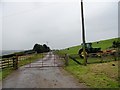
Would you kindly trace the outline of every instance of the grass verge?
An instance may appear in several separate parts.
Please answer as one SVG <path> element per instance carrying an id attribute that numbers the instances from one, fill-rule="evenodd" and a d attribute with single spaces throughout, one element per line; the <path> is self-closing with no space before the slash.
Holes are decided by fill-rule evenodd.
<path id="1" fill-rule="evenodd" d="M 18 65 L 18 67 L 20 67 L 30 63 L 36 61 L 38 59 L 42 58 L 43 57 L 42 54 L 36 54 L 34 55 L 32 56 L 34 57 L 30 57 L 25 60 L 21 60 Z"/>
<path id="2" fill-rule="evenodd" d="M 118 84 L 119 80 L 118 75 L 118 62 L 120 61 L 114 61 L 106 63 L 94 64 L 89 64 L 86 66 L 76 64 L 76 63 L 71 60 L 69 62 L 69 66 L 64 67 L 64 69 L 71 73 L 74 76 L 78 79 L 80 80 L 78 81 L 84 83 L 91 88 L 118 88 L 120 85 Z M 115 66 L 112 65 L 114 64 Z"/>

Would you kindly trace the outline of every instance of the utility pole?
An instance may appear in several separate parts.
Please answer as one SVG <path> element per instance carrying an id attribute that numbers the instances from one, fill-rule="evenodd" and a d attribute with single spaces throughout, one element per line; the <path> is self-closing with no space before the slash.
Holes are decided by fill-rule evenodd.
<path id="1" fill-rule="evenodd" d="M 87 60 L 85 47 L 85 31 L 84 22 L 84 18 L 83 5 L 83 0 L 81 0 L 81 12 L 82 24 L 82 34 L 83 44 L 83 48 L 84 60 L 84 64 L 86 67 L 87 63 Z"/>

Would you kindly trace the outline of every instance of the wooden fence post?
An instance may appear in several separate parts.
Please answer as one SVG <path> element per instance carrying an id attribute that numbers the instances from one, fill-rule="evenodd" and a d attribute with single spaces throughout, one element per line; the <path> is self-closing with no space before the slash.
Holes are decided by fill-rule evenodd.
<path id="1" fill-rule="evenodd" d="M 117 59 L 117 53 L 116 52 L 114 53 L 113 54 L 115 62 Z"/>
<path id="2" fill-rule="evenodd" d="M 15 57 L 11 58 L 13 59 L 13 69 L 15 69 Z"/>
<path id="3" fill-rule="evenodd" d="M 9 67 L 9 59 L 11 58 L 8 58 L 8 69 Z"/>
<path id="4" fill-rule="evenodd" d="M 54 56 L 54 67 L 55 65 L 55 58 L 56 60 L 55 54 L 53 54 Z"/>
<path id="5" fill-rule="evenodd" d="M 18 69 L 18 56 L 16 54 L 16 69 Z"/>
<path id="6" fill-rule="evenodd" d="M 100 52 L 101 60 L 100 62 L 102 63 L 103 61 L 103 54 L 101 53 Z"/>
<path id="7" fill-rule="evenodd" d="M 18 56 L 14 57 L 13 58 L 13 68 L 14 70 L 18 69 Z"/>
<path id="8" fill-rule="evenodd" d="M 42 54 L 42 68 L 43 66 L 43 52 Z"/>
<path id="9" fill-rule="evenodd" d="M 65 65 L 68 66 L 69 65 L 68 61 L 69 57 L 68 54 L 65 54 Z"/>

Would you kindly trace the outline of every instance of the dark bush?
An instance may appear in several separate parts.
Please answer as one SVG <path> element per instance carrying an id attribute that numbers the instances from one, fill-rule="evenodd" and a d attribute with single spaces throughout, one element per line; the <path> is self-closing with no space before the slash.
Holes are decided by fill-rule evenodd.
<path id="1" fill-rule="evenodd" d="M 49 52 L 50 50 L 50 48 L 45 44 L 41 45 L 39 44 L 35 44 L 33 48 L 33 50 L 37 52 L 38 53 Z"/>

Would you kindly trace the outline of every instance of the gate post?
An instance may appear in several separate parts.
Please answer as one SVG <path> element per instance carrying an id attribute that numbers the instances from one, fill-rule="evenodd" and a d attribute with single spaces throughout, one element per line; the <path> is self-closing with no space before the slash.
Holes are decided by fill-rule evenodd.
<path id="1" fill-rule="evenodd" d="M 104 57 L 102 53 L 100 53 L 101 59 L 100 63 L 103 63 L 103 57 Z"/>
<path id="2" fill-rule="evenodd" d="M 55 61 L 56 57 L 54 53 L 54 67 L 55 65 Z"/>
<path id="3" fill-rule="evenodd" d="M 9 67 L 9 59 L 11 58 L 8 58 L 8 69 Z"/>
<path id="4" fill-rule="evenodd" d="M 116 62 L 117 58 L 117 53 L 116 52 L 114 53 L 113 54 L 114 59 Z"/>
<path id="5" fill-rule="evenodd" d="M 13 59 L 13 69 L 16 70 L 18 69 L 18 56 L 14 56 Z"/>
<path id="6" fill-rule="evenodd" d="M 42 68 L 43 66 L 43 52 L 42 54 Z"/>
<path id="7" fill-rule="evenodd" d="M 16 69 L 18 69 L 18 56 L 16 54 Z"/>
<path id="8" fill-rule="evenodd" d="M 68 54 L 65 54 L 65 65 L 68 66 L 68 61 L 69 57 Z"/>

